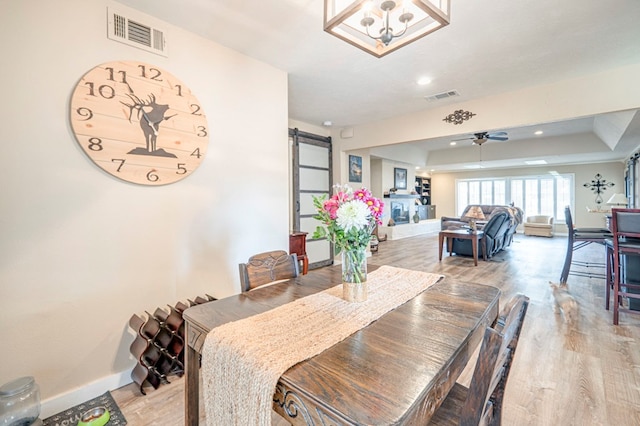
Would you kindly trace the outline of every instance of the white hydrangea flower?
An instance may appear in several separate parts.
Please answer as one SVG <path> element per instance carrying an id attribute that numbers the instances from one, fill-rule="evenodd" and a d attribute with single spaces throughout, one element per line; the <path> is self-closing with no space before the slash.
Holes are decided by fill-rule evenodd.
<path id="1" fill-rule="evenodd" d="M 345 233 L 349 232 L 353 227 L 357 230 L 362 229 L 368 226 L 371 213 L 367 204 L 359 200 L 353 200 L 345 203 L 340 206 L 337 211 L 337 216 L 336 223 L 343 229 Z"/>

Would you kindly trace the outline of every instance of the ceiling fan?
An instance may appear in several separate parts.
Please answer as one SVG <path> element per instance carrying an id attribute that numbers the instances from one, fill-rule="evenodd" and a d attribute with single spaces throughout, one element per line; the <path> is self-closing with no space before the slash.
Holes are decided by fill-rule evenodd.
<path id="1" fill-rule="evenodd" d="M 484 132 L 474 133 L 473 136 L 468 137 L 460 139 L 456 139 L 455 141 L 468 140 L 472 140 L 473 143 L 480 146 L 488 140 L 506 141 L 508 138 L 507 133 L 503 131 L 498 132 Z"/>

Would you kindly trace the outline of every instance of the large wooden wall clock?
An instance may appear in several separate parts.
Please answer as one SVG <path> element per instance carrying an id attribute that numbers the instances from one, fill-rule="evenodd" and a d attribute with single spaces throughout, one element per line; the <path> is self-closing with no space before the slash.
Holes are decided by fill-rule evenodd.
<path id="1" fill-rule="evenodd" d="M 144 185 L 163 185 L 173 183 L 191 174 L 204 159 L 209 139 L 209 131 L 205 115 L 198 100 L 182 82 L 168 72 L 149 64 L 129 61 L 108 62 L 95 67 L 85 74 L 77 85 L 71 99 L 70 120 L 78 143 L 95 164 L 112 175 L 123 180 Z"/>

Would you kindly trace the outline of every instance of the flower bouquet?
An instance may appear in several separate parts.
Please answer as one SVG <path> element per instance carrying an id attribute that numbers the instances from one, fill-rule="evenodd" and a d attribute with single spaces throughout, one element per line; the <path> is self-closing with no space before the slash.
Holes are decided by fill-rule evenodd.
<path id="1" fill-rule="evenodd" d="M 326 238 L 334 244 L 334 251 L 336 255 L 342 252 L 342 283 L 350 283 L 359 284 L 364 294 L 356 297 L 357 301 L 366 300 L 366 274 L 366 249 L 371 239 L 372 233 L 377 224 L 382 224 L 381 220 L 384 204 L 380 199 L 373 197 L 370 191 L 365 188 L 354 190 L 347 185 L 334 185 L 334 195 L 327 199 L 327 195 L 312 198 L 318 214 L 314 217 L 324 225 L 318 226 L 312 238 Z"/>

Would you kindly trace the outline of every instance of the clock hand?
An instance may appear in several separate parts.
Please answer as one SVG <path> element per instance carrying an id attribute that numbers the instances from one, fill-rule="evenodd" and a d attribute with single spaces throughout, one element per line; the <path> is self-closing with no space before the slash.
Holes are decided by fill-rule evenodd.
<path id="1" fill-rule="evenodd" d="M 153 130 L 155 136 L 159 135 L 157 130 L 158 130 L 155 125 L 157 123 L 152 122 L 149 118 L 145 111 L 142 108 L 141 110 L 144 118 L 145 118 L 149 125 Z"/>

